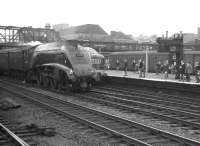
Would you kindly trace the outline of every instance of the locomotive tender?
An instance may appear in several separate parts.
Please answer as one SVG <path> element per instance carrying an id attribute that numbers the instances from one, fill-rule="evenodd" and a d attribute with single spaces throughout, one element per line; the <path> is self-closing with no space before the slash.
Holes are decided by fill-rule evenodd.
<path id="1" fill-rule="evenodd" d="M 0 50 L 0 73 L 8 74 L 10 76 L 18 78 L 23 79 L 27 82 L 35 83 L 39 86 L 42 86 L 46 88 L 59 89 L 57 90 L 63 89 L 68 90 L 68 89 L 76 91 L 79 90 L 83 90 L 85 91 L 90 89 L 93 80 L 95 80 L 95 71 L 92 66 L 91 60 L 89 55 L 84 49 L 84 47 L 78 45 L 72 41 L 60 41 L 56 42 L 31 46 L 29 45 L 21 47 L 12 48 L 10 49 L 8 48 Z"/>

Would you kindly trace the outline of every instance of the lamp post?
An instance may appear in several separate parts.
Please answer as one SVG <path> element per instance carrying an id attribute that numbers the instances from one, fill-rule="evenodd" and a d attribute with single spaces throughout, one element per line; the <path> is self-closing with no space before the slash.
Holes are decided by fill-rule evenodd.
<path id="1" fill-rule="evenodd" d="M 148 47 L 146 45 L 146 73 L 148 73 Z"/>

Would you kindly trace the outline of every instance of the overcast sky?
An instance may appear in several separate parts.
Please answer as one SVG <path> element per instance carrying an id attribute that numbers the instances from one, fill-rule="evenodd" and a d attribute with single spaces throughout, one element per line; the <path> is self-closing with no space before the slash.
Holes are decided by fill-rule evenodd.
<path id="1" fill-rule="evenodd" d="M 105 30 L 109 33 L 111 30 L 120 31 L 137 36 L 141 34 L 145 35 L 149 35 L 156 34 L 160 36 L 168 30 L 170 34 L 181 31 L 186 32 L 197 33 L 197 27 L 200 26 L 200 0 L 2 0 L 0 8 L 0 25 L 27 26 L 40 27 L 44 27 L 45 23 L 49 23 L 52 25 L 60 23 L 66 23 L 72 26 L 76 25 L 89 24 L 99 24 Z"/>

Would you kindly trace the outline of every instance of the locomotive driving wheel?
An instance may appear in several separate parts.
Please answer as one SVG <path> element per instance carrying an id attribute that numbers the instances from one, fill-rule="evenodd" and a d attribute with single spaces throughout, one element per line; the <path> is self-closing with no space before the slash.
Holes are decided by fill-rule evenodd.
<path id="1" fill-rule="evenodd" d="M 50 84 L 49 78 L 45 76 L 43 76 L 42 80 L 43 82 L 43 86 L 46 88 L 48 88 Z"/>
<path id="2" fill-rule="evenodd" d="M 92 86 L 91 82 L 90 84 L 89 82 L 86 89 L 86 91 L 90 91 Z"/>
<path id="3" fill-rule="evenodd" d="M 52 78 L 50 80 L 50 87 L 52 90 L 56 90 L 57 88 L 57 83 L 56 79 Z"/>
<path id="4" fill-rule="evenodd" d="M 43 82 L 42 77 L 40 74 L 37 76 L 37 83 L 38 87 L 41 87 L 43 83 L 42 80 Z"/>
<path id="5" fill-rule="evenodd" d="M 28 71 L 25 79 L 27 83 L 31 83 L 33 74 L 32 71 Z"/>

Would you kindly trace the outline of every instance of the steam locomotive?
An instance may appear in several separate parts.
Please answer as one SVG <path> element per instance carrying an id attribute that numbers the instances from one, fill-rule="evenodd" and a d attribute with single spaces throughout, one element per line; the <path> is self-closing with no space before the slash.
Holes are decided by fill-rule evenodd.
<path id="1" fill-rule="evenodd" d="M 92 63 L 92 65 L 95 70 L 95 75 L 94 73 L 95 78 L 95 82 L 97 82 L 101 81 L 102 78 L 106 76 L 105 72 L 103 72 L 101 66 L 102 68 L 102 64 L 104 60 L 104 56 L 96 51 L 96 50 L 90 47 L 83 47 L 84 50 L 89 53 L 90 58 Z"/>
<path id="2" fill-rule="evenodd" d="M 62 89 L 66 90 L 81 91 L 79 90 L 87 91 L 91 89 L 92 83 L 95 79 L 95 70 L 93 69 L 91 60 L 88 52 L 86 52 L 83 46 L 78 45 L 72 41 L 60 41 L 51 43 L 35 45 L 34 46 L 28 45 L 21 47 L 12 48 L 8 48 L 0 50 L 0 74 L 6 74 L 12 77 L 23 79 L 27 82 L 36 84 L 40 87 L 51 88 L 51 89 L 62 90 Z"/>

